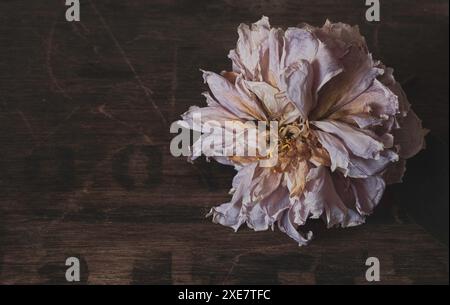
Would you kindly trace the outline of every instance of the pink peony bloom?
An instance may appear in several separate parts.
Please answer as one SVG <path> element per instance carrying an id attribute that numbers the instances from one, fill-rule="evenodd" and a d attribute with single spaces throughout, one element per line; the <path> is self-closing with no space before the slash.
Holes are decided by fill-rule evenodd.
<path id="1" fill-rule="evenodd" d="M 250 26 L 242 24 L 238 27 L 239 38 L 236 49 L 230 51 L 229 57 L 232 61 L 232 71 L 219 74 L 204 71 L 203 76 L 210 89 L 205 95 L 208 107 L 192 107 L 182 118 L 192 127 L 193 114 L 202 114 L 202 120 L 229 121 L 278 121 L 278 163 L 272 167 L 262 167 L 257 157 L 213 157 L 219 162 L 234 166 L 237 171 L 232 183 L 231 201 L 210 209 L 213 221 L 237 230 L 244 223 L 256 231 L 265 230 L 277 224 L 280 230 L 302 245 L 307 244 L 313 233 L 302 234 L 297 230 L 310 218 L 320 218 L 330 227 L 347 227 L 361 225 L 379 202 L 387 184 L 400 182 L 405 171 L 405 161 L 423 149 L 425 132 L 420 120 L 412 110 L 400 85 L 394 78 L 392 69 L 373 59 L 357 26 L 327 22 L 319 29 L 308 25 L 286 29 L 271 28 L 267 16 Z M 215 137 L 214 132 L 201 137 Z"/>

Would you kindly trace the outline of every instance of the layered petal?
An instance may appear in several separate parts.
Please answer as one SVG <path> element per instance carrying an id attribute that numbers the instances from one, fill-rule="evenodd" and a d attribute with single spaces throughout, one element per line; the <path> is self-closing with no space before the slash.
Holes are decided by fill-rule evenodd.
<path id="1" fill-rule="evenodd" d="M 281 77 L 281 91 L 287 93 L 287 95 L 301 113 L 303 118 L 307 119 L 310 111 L 315 105 L 315 100 L 312 95 L 313 75 L 312 67 L 308 61 L 305 60 L 301 60 L 292 64 L 287 68 L 284 71 Z"/>
<path id="2" fill-rule="evenodd" d="M 340 169 L 346 176 L 348 172 L 349 159 L 350 159 L 347 149 L 340 139 L 333 135 L 319 130 L 315 130 L 314 133 L 317 137 L 322 146 L 328 151 L 330 157 L 331 163 L 331 171 L 335 171 L 336 169 Z"/>
<path id="3" fill-rule="evenodd" d="M 312 62 L 316 55 L 318 50 L 319 43 L 313 33 L 305 29 L 299 28 L 288 28 L 285 33 L 284 56 L 284 66 L 287 67 L 302 61 Z"/>
<path id="4" fill-rule="evenodd" d="M 311 207 L 310 210 L 317 216 L 321 210 L 328 227 L 339 226 L 346 227 L 358 225 L 364 222 L 364 217 L 363 217 L 355 211 L 347 207 L 339 196 L 336 190 L 331 176 L 328 169 L 322 166 L 310 170 L 308 177 L 308 184 L 305 193 L 305 204 Z"/>
<path id="5" fill-rule="evenodd" d="M 265 120 L 266 116 L 257 101 L 253 99 L 251 95 L 244 91 L 242 87 L 239 86 L 242 79 L 238 78 L 235 84 L 231 83 L 224 77 L 213 72 L 203 71 L 203 76 L 205 83 L 207 83 L 215 99 L 221 106 L 242 119 L 251 120 L 257 119 L 260 120 Z"/>
<path id="6" fill-rule="evenodd" d="M 353 100 L 342 107 L 337 111 L 333 113 L 329 116 L 330 119 L 339 120 L 356 125 L 361 129 L 381 125 L 390 118 L 396 116 L 399 112 L 399 108 L 398 97 L 380 82 L 378 80 L 374 80 L 373 84 L 365 91 Z"/>
<path id="7" fill-rule="evenodd" d="M 242 209 L 250 202 L 249 194 L 247 192 L 248 188 L 251 186 L 256 167 L 255 162 L 241 168 L 233 180 L 233 197 L 229 203 L 225 203 L 217 207 L 212 208 L 205 217 L 212 216 L 213 222 L 230 227 L 237 231 L 240 226 L 246 221 L 246 216 L 242 213 Z"/>
<path id="8" fill-rule="evenodd" d="M 239 37 L 236 48 L 235 50 L 231 50 L 228 56 L 233 61 L 233 71 L 243 75 L 246 79 L 262 81 L 261 67 L 260 62 L 263 57 L 268 55 L 266 51 L 268 46 L 267 42 L 270 30 L 270 26 L 268 18 L 264 16 L 258 21 L 250 26 L 243 24 L 239 25 L 238 30 Z"/>
<path id="9" fill-rule="evenodd" d="M 340 23 L 332 23 L 327 21 L 323 27 L 314 31 L 315 35 L 335 53 L 335 58 L 338 58 L 343 67 L 343 71 L 329 81 L 322 89 L 318 96 L 317 106 L 312 115 L 313 120 L 325 118 L 329 115 L 350 102 L 371 86 L 373 81 L 378 75 L 382 74 L 383 70 L 377 67 L 368 50 L 364 39 L 360 34 L 357 26 L 353 27 Z"/>
<path id="10" fill-rule="evenodd" d="M 380 176 L 371 176 L 364 179 L 351 179 L 351 184 L 356 200 L 356 205 L 358 212 L 362 215 L 370 215 L 374 209 L 381 199 L 384 192 L 385 186 L 385 182 Z"/>
<path id="11" fill-rule="evenodd" d="M 383 143 L 366 134 L 366 133 L 345 123 L 340 122 L 331 120 L 326 120 L 322 121 L 316 121 L 310 122 L 321 130 L 325 132 L 333 134 L 339 137 L 347 148 L 355 155 L 367 159 L 375 159 L 379 157 L 380 153 L 384 148 Z"/>
<path id="12" fill-rule="evenodd" d="M 295 214 L 294 209 L 289 209 L 284 211 L 278 223 L 278 225 L 279 229 L 297 242 L 299 246 L 307 245 L 310 240 L 311 240 L 313 235 L 311 231 L 306 234 L 306 236 L 305 236 L 299 232 L 298 233 L 297 227 L 298 227 L 295 223 Z"/>

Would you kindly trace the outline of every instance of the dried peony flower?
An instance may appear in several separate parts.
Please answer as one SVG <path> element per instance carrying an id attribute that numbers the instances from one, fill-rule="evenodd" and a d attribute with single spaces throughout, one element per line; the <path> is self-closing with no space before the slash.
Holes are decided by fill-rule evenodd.
<path id="1" fill-rule="evenodd" d="M 250 26 L 242 24 L 238 27 L 239 38 L 236 49 L 230 51 L 229 57 L 232 61 L 232 71 L 219 74 L 204 71 L 203 76 L 210 89 L 205 95 L 208 107 L 193 107 L 182 116 L 183 122 L 194 130 L 193 117 L 197 114 L 202 116 L 202 121 L 213 120 L 217 122 L 278 121 L 277 162 L 273 167 L 261 167 L 261 158 L 238 156 L 212 156 L 219 162 L 234 166 L 237 171 L 232 183 L 232 201 L 210 209 L 213 221 L 236 230 L 244 223 L 256 231 L 265 230 L 277 223 L 280 230 L 302 245 L 307 244 L 313 233 L 302 234 L 297 230 L 310 218 L 321 218 L 330 227 L 348 227 L 362 224 L 380 200 L 387 184 L 400 182 L 405 171 L 405 160 L 413 156 L 423 148 L 426 131 L 422 127 L 421 122 L 411 108 L 400 85 L 394 78 L 392 69 L 373 59 L 357 26 L 327 22 L 320 28 L 307 25 L 287 29 L 271 28 L 267 16 Z M 202 134 L 202 139 L 220 141 L 215 132 Z"/>

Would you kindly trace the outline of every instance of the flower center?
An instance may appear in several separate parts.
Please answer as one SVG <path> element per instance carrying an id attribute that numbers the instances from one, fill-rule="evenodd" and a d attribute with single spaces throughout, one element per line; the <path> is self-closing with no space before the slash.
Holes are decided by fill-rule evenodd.
<path id="1" fill-rule="evenodd" d="M 280 172 L 286 171 L 289 168 L 295 168 L 306 161 L 318 165 L 330 166 L 330 158 L 328 153 L 322 146 L 315 135 L 311 131 L 309 123 L 307 120 L 299 120 L 299 121 L 283 126 L 279 128 L 278 153 L 279 161 L 274 170 Z"/>
<path id="2" fill-rule="evenodd" d="M 301 120 L 288 125 L 285 125 L 279 128 L 278 152 L 280 155 L 284 155 L 292 153 L 292 151 L 298 150 L 300 148 L 302 151 L 308 147 L 303 147 L 303 150 L 301 146 L 307 145 L 309 134 L 310 136 L 309 128 L 309 124 L 307 120 Z"/>

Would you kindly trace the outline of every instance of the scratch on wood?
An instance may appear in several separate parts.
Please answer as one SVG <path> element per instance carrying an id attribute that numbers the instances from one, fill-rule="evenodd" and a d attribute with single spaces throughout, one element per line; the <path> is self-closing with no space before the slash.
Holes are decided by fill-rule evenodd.
<path id="1" fill-rule="evenodd" d="M 64 88 L 60 85 L 58 80 L 55 76 L 53 71 L 52 62 L 52 57 L 53 41 L 54 33 L 56 25 L 56 18 L 51 27 L 47 40 L 46 64 L 47 71 L 50 79 L 53 84 L 56 88 L 59 93 L 61 94 L 66 98 L 72 100 L 72 99 L 66 92 Z"/>
<path id="2" fill-rule="evenodd" d="M 42 140 L 32 147 L 31 151 L 29 153 L 31 154 L 34 150 L 38 148 L 42 145 L 53 135 L 62 127 L 63 123 L 69 120 L 75 113 L 79 111 L 80 107 L 81 106 L 75 106 L 70 112 L 58 125 L 45 136 L 43 140 Z"/>
<path id="3" fill-rule="evenodd" d="M 106 109 L 106 104 L 101 104 L 97 109 L 98 112 L 102 114 L 109 119 L 110 119 L 124 126 L 142 136 L 143 136 L 144 140 L 148 142 L 153 145 L 154 143 L 150 136 L 145 133 L 139 128 L 137 128 L 123 121 L 118 119 L 109 112 Z"/>
<path id="4" fill-rule="evenodd" d="M 126 53 L 120 44 L 110 28 L 101 14 L 98 10 L 96 6 L 93 1 L 90 1 L 91 6 L 104 28 L 107 32 L 114 43 L 116 47 L 121 54 L 124 60 L 133 74 L 135 79 L 144 92 L 147 99 L 151 104 L 157 114 L 165 126 L 168 124 L 166 119 L 157 105 L 153 99 L 150 94 L 151 91 L 146 87 L 128 57 Z"/>

